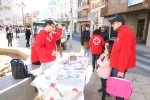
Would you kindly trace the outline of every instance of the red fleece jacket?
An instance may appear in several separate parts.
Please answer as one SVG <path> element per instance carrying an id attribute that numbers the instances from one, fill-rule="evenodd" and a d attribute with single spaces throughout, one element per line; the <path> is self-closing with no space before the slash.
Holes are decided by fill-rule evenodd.
<path id="1" fill-rule="evenodd" d="M 127 25 L 123 25 L 118 31 L 118 35 L 113 46 L 110 58 L 110 65 L 114 68 L 118 69 L 120 71 L 118 72 L 123 72 L 127 69 L 128 69 L 132 68 L 136 66 L 136 49 L 135 36 L 133 32 L 129 28 Z"/>
<path id="2" fill-rule="evenodd" d="M 56 60 L 56 56 L 53 56 L 52 53 L 55 52 L 56 52 L 56 40 L 60 39 L 62 34 L 62 29 L 57 28 L 57 29 L 56 33 L 49 33 L 44 30 L 41 30 L 37 36 L 36 35 L 35 46 L 35 50 L 38 52 L 40 61 L 42 63 L 46 63 L 51 62 L 55 60 Z"/>

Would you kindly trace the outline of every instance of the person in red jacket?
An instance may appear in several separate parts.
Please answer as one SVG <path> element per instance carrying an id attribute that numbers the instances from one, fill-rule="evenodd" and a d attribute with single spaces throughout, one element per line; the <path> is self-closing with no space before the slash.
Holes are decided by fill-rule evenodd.
<path id="1" fill-rule="evenodd" d="M 100 56 L 102 53 L 102 48 L 105 44 L 104 40 L 103 39 L 100 35 L 100 33 L 99 35 L 100 31 L 101 30 L 97 29 L 93 31 L 93 35 L 90 39 L 89 43 L 92 56 L 92 61 L 93 73 L 95 69 L 95 64 L 97 60 Z"/>
<path id="2" fill-rule="evenodd" d="M 35 49 L 35 43 L 33 42 L 31 49 L 31 63 L 35 65 L 41 65 L 38 53 Z M 36 38 L 36 36 L 34 40 L 35 42 Z"/>
<path id="3" fill-rule="evenodd" d="M 112 70 L 112 75 L 113 77 L 117 77 L 124 78 L 125 74 L 125 71 L 126 73 L 127 69 L 134 68 L 136 65 L 136 51 L 135 36 L 131 29 L 125 24 L 125 20 L 123 16 L 121 15 L 115 15 L 114 17 L 109 20 L 109 21 L 111 24 L 115 32 L 116 30 L 118 34 L 114 44 L 112 50 L 110 58 L 110 64 L 113 69 Z M 116 97 L 116 100 L 124 100 L 124 98 Z"/>
<path id="4" fill-rule="evenodd" d="M 38 52 L 40 61 L 41 63 L 41 71 L 40 73 L 44 72 L 46 70 L 53 65 L 53 64 L 56 59 L 56 51 L 57 53 L 56 46 L 56 42 L 55 44 L 56 40 L 57 40 L 61 38 L 62 30 L 62 28 L 60 24 L 57 27 L 56 33 L 53 33 L 53 32 L 55 29 L 55 25 L 53 21 L 54 20 L 47 20 L 45 23 L 44 27 L 46 27 L 42 30 L 40 30 L 40 31 L 36 37 L 35 42 L 35 50 Z"/>
<path id="5" fill-rule="evenodd" d="M 35 45 L 33 44 L 31 48 L 31 60 L 32 64 L 37 65 L 41 65 L 38 53 L 35 49 Z"/>

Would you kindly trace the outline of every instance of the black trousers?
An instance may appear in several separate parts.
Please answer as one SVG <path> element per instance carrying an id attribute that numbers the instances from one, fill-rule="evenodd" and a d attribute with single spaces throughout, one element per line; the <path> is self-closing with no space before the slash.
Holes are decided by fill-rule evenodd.
<path id="1" fill-rule="evenodd" d="M 8 33 L 7 36 L 8 46 L 11 46 L 12 48 L 12 38 L 11 33 Z"/>
<path id="2" fill-rule="evenodd" d="M 30 37 L 26 38 L 27 42 L 26 41 L 26 46 L 27 46 L 31 45 L 29 44 L 30 40 Z"/>
<path id="3" fill-rule="evenodd" d="M 105 100 L 106 94 L 106 83 L 107 79 L 105 79 L 101 78 L 102 88 L 103 92 L 102 90 L 102 100 Z"/>
<path id="4" fill-rule="evenodd" d="M 36 61 L 38 62 L 31 63 L 34 65 L 41 65 L 40 61 Z"/>
<path id="5" fill-rule="evenodd" d="M 100 54 L 92 54 L 92 62 L 93 72 L 95 69 L 95 64 L 99 58 L 100 56 Z"/>
<path id="6" fill-rule="evenodd" d="M 70 36 L 71 35 L 67 35 L 67 42 L 69 40 Z"/>

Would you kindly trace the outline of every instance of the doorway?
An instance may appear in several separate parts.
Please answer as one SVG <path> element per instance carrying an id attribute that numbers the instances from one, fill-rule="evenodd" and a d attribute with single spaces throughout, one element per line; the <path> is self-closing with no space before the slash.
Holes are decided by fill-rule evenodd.
<path id="1" fill-rule="evenodd" d="M 142 40 L 144 32 L 145 19 L 139 19 L 138 21 L 137 30 L 136 39 L 138 40 Z"/>

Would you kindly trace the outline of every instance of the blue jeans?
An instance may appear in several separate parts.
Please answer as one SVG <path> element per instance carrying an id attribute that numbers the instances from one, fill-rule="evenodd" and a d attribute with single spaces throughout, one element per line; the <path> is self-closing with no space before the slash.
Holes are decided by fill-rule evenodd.
<path id="1" fill-rule="evenodd" d="M 118 71 L 118 70 L 113 68 L 112 71 L 112 77 L 117 77 Z M 124 100 L 124 98 L 118 97 L 116 97 L 116 100 Z M 124 75 L 125 77 L 126 70 L 124 73 Z M 123 77 L 123 78 L 124 78 L 124 77 Z"/>
<path id="2" fill-rule="evenodd" d="M 95 70 L 95 63 L 96 65 L 97 67 L 97 62 L 98 58 L 99 60 L 100 54 L 92 54 L 92 62 L 93 72 Z M 96 70 L 97 68 L 96 66 Z"/>
<path id="3" fill-rule="evenodd" d="M 85 47 L 84 49 L 84 56 L 85 56 L 89 57 L 90 55 L 90 48 L 86 49 Z"/>

